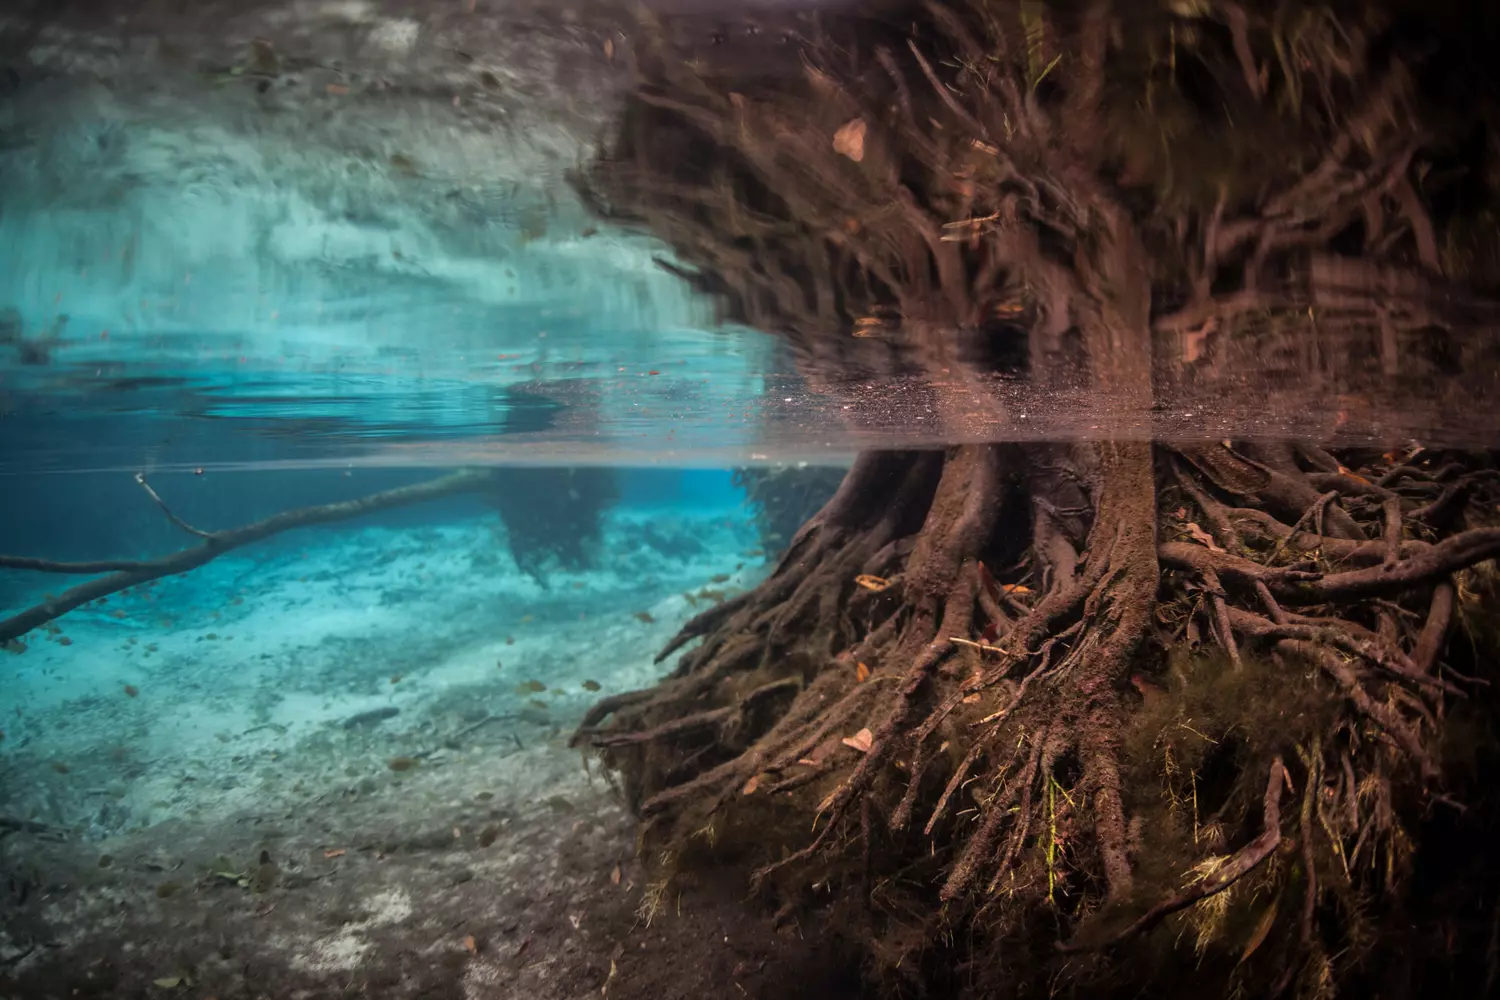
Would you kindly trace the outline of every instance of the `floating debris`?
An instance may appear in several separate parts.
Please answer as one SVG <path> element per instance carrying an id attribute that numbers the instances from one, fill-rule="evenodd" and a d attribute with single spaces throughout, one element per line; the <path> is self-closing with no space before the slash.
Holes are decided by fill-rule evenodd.
<path id="1" fill-rule="evenodd" d="M 418 176 L 419 172 L 416 162 L 408 155 L 397 152 L 390 155 L 388 161 L 393 170 L 400 175 L 411 177 Z"/>
<path id="2" fill-rule="evenodd" d="M 868 753 L 873 745 L 873 732 L 865 727 L 852 736 L 843 738 L 841 742 L 845 745 L 861 753 Z"/>
<path id="3" fill-rule="evenodd" d="M 581 685 L 586 691 L 594 692 L 601 689 L 601 685 L 597 681 L 591 680 L 584 680 Z"/>
<path id="4" fill-rule="evenodd" d="M 653 624 L 655 621 L 654 617 L 649 611 L 639 611 L 632 614 L 632 617 L 644 624 Z"/>
<path id="5" fill-rule="evenodd" d="M 385 706 L 361 712 L 347 718 L 341 723 L 341 727 L 347 730 L 375 724 L 398 715 L 400 710 L 394 706 Z"/>

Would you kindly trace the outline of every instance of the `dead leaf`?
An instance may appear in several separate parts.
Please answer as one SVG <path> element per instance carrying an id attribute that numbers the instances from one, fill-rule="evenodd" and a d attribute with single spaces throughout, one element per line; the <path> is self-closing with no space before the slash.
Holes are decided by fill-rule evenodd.
<path id="1" fill-rule="evenodd" d="M 1212 551 L 1222 553 L 1226 551 L 1216 543 L 1211 535 L 1194 522 L 1188 522 L 1185 526 L 1187 532 L 1191 538 L 1207 547 Z"/>
<path id="2" fill-rule="evenodd" d="M 617 862 L 610 873 L 610 878 L 611 884 L 618 886 L 621 882 L 622 878 L 622 870 L 620 865 Z"/>
<path id="3" fill-rule="evenodd" d="M 471 954 L 477 954 L 477 943 L 474 935 L 471 934 L 464 937 L 463 944 L 466 950 Z"/>
<path id="4" fill-rule="evenodd" d="M 1201 359 L 1207 339 L 1217 328 L 1217 320 L 1211 319 L 1195 329 L 1186 331 L 1183 335 L 1182 342 L 1182 363 L 1189 364 Z"/>
<path id="5" fill-rule="evenodd" d="M 1033 593 L 1030 588 L 1019 584 L 1003 584 L 1000 588 L 1003 593 L 1017 595 L 1025 595 Z"/>
<path id="6" fill-rule="evenodd" d="M 856 584 L 865 589 L 875 592 L 879 592 L 883 591 L 891 586 L 891 581 L 884 578 L 867 574 L 862 574 L 855 577 Z"/>
<path id="7" fill-rule="evenodd" d="M 1343 475 L 1355 481 L 1365 485 L 1371 485 L 1368 480 L 1356 474 L 1344 466 L 1340 465 L 1338 469 L 1339 474 Z"/>
<path id="8" fill-rule="evenodd" d="M 869 678 L 871 671 L 865 663 L 859 662 L 856 667 L 856 678 L 857 682 L 863 682 Z"/>
<path id="9" fill-rule="evenodd" d="M 981 700 L 981 695 L 976 692 L 966 695 L 961 699 L 963 704 L 974 704 Z"/>
<path id="10" fill-rule="evenodd" d="M 864 728 L 852 736 L 843 738 L 842 743 L 861 753 L 868 753 L 873 745 L 873 734 L 870 729 Z"/>
<path id="11" fill-rule="evenodd" d="M 604 53 L 607 59 L 613 59 L 614 51 L 614 44 L 612 39 L 607 37 L 604 42 Z"/>
<path id="12" fill-rule="evenodd" d="M 1259 920 L 1239 959 L 1239 963 L 1245 962 L 1265 941 L 1274 923 L 1278 908 L 1279 896 L 1266 909 Z"/>
<path id="13" fill-rule="evenodd" d="M 322 853 L 325 859 L 332 859 L 345 856 L 347 849 L 339 848 L 335 849 L 326 850 Z"/>
<path id="14" fill-rule="evenodd" d="M 182 976 L 172 976 L 170 977 L 164 977 L 153 980 L 154 985 L 167 989 L 175 988 L 182 984 L 183 980 Z"/>
<path id="15" fill-rule="evenodd" d="M 329 95 L 341 96 L 349 94 L 350 90 L 348 86 L 341 84 L 327 84 L 326 91 Z"/>
<path id="16" fill-rule="evenodd" d="M 867 123 L 861 118 L 856 118 L 839 128 L 833 138 L 833 146 L 834 150 L 856 162 L 862 161 L 864 154 L 864 145 L 867 132 Z"/>
<path id="17" fill-rule="evenodd" d="M 757 790 L 759 782 L 759 775 L 750 778 L 742 787 L 741 794 L 747 796 L 752 794 Z"/>

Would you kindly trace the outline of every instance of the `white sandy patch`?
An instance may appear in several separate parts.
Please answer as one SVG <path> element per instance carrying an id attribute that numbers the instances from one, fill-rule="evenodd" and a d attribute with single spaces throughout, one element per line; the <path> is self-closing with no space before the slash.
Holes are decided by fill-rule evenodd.
<path id="1" fill-rule="evenodd" d="M 619 510 L 607 525 L 602 565 L 588 573 L 555 573 L 545 586 L 517 571 L 492 518 L 400 529 L 372 527 L 307 532 L 225 557 L 200 570 L 62 617 L 60 635 L 30 634 L 25 654 L 0 654 L 6 811 L 104 836 L 170 819 L 340 794 L 363 782 L 401 780 L 386 768 L 388 758 L 420 752 L 441 767 L 443 738 L 487 717 L 525 720 L 522 745 L 567 728 L 599 696 L 649 685 L 670 666 L 653 664 L 654 655 L 688 617 L 756 582 L 768 570 L 743 510 Z M 355 960 L 356 943 L 330 938 L 326 962 Z M 494 726 L 468 737 L 495 744 L 507 738 L 507 727 Z M 375 709 L 391 714 L 367 724 L 344 724 Z"/>

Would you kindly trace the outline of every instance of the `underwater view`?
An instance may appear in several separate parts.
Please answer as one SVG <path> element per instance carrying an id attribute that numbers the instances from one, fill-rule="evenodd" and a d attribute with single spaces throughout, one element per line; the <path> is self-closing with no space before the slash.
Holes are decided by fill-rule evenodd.
<path id="1" fill-rule="evenodd" d="M 211 0 L 190 4 L 25 0 L 0 12 L 0 1000 L 83 998 L 494 1000 L 1170 998 L 1500 997 L 1500 396 L 1500 9 L 1464 0 Z"/>

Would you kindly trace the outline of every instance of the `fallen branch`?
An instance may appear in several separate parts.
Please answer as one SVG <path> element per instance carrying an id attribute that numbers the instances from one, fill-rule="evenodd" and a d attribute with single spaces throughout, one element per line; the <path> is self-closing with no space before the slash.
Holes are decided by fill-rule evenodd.
<path id="1" fill-rule="evenodd" d="M 206 532 L 191 525 L 177 516 L 160 496 L 146 481 L 143 473 L 137 473 L 134 478 L 152 500 L 162 511 L 169 521 L 175 526 L 188 533 L 204 539 L 209 539 L 213 537 L 212 533 Z"/>
<path id="2" fill-rule="evenodd" d="M 61 839 L 66 837 L 67 831 L 62 828 L 39 822 L 0 815 L 0 834 L 14 832 L 34 833 L 40 836 Z"/>
<path id="3" fill-rule="evenodd" d="M 295 509 L 236 528 L 203 534 L 203 543 L 158 559 L 129 563 L 57 563 L 7 556 L 0 557 L 0 566 L 55 572 L 79 572 L 78 567 L 124 566 L 111 574 L 82 583 L 0 622 L 0 643 L 18 638 L 31 630 L 92 601 L 152 580 L 189 572 L 233 550 L 293 529 L 341 521 L 385 510 L 430 501 L 484 487 L 494 482 L 489 470 L 464 470 L 422 483 L 372 494 L 358 499 Z"/>

